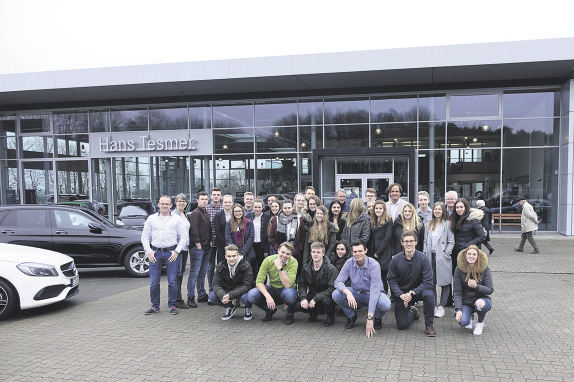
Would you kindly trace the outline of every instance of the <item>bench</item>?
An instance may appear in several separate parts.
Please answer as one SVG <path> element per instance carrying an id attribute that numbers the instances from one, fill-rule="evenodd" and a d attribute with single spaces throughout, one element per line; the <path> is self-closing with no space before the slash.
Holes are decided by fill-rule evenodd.
<path id="1" fill-rule="evenodd" d="M 521 224 L 521 214 L 513 213 L 515 214 L 509 214 L 493 213 L 492 216 L 494 223 L 492 223 L 496 226 L 520 226 Z"/>

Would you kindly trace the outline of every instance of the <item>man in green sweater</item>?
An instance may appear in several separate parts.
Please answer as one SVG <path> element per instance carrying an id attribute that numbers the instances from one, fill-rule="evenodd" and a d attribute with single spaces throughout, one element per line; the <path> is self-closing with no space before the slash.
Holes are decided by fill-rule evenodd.
<path id="1" fill-rule="evenodd" d="M 276 305 L 286 304 L 292 309 L 297 300 L 297 291 L 294 286 L 297 272 L 298 264 L 297 260 L 291 257 L 295 248 L 288 242 L 283 242 L 278 249 L 278 254 L 266 257 L 261 265 L 256 280 L 256 287 L 252 289 L 248 292 L 248 300 L 260 308 L 266 313 L 265 317 L 260 321 L 264 322 L 271 321 L 274 314 L 277 310 Z M 293 320 L 293 314 L 287 314 L 285 322 L 290 324 Z M 264 284 L 269 276 L 269 285 Z M 290 309 L 287 311 L 294 311 Z"/>

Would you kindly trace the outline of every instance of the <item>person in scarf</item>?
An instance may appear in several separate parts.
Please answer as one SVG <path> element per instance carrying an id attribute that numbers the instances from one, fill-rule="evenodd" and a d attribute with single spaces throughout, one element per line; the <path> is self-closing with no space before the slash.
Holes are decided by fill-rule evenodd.
<path id="1" fill-rule="evenodd" d="M 235 313 L 237 308 L 232 302 L 239 298 L 245 306 L 244 320 L 251 320 L 252 316 L 252 303 L 247 300 L 248 293 L 253 285 L 253 272 L 251 267 L 235 244 L 230 244 L 225 247 L 225 259 L 217 265 L 214 272 L 213 289 L 209 296 L 209 300 L 215 305 L 224 306 L 226 310 L 221 320 L 229 320 Z"/>
<path id="2" fill-rule="evenodd" d="M 294 212 L 292 200 L 284 200 L 283 203 L 282 210 L 277 217 L 278 218 L 272 220 L 269 238 L 270 245 L 278 254 L 279 245 L 284 242 L 290 243 L 294 248 L 292 256 L 302 265 L 302 258 L 306 233 L 305 222 L 305 217 L 300 217 Z M 299 275 L 300 266 L 297 273 Z"/>
<path id="3" fill-rule="evenodd" d="M 232 209 L 232 217 L 226 224 L 225 234 L 226 240 L 226 245 L 234 244 L 238 247 L 239 251 L 243 253 L 253 269 L 257 269 L 257 266 L 255 252 L 253 247 L 254 239 L 254 227 L 252 221 L 245 217 L 245 212 L 243 207 L 239 204 L 235 204 Z"/>

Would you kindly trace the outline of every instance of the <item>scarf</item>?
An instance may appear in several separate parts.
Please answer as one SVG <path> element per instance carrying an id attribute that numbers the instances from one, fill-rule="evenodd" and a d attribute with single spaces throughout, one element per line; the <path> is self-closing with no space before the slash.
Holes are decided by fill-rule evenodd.
<path id="1" fill-rule="evenodd" d="M 291 214 L 290 216 L 286 216 L 283 212 L 280 212 L 277 221 L 277 231 L 286 234 L 287 241 L 291 242 L 296 238 L 291 236 L 291 232 L 296 232 L 297 228 L 298 220 L 296 214 Z"/>
<path id="2" fill-rule="evenodd" d="M 234 266 L 231 266 L 228 261 L 228 269 L 229 267 L 230 277 L 232 278 L 234 277 L 237 269 L 238 264 L 240 263 L 243 258 L 243 256 L 241 255 L 239 255 L 237 260 Z"/>

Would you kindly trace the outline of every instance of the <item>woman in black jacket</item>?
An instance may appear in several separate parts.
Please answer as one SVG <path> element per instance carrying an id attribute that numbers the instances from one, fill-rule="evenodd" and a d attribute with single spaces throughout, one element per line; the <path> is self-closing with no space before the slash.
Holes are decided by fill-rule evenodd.
<path id="1" fill-rule="evenodd" d="M 393 230 L 393 225 L 391 217 L 387 214 L 385 201 L 378 200 L 374 202 L 373 209 L 370 216 L 371 230 L 367 254 L 375 259 L 379 262 L 381 270 L 381 276 L 385 293 L 389 292 L 388 291 L 387 274 L 392 255 L 391 252 L 391 245 Z"/>
<path id="2" fill-rule="evenodd" d="M 403 251 L 401 240 L 402 233 L 408 231 L 414 231 L 417 238 L 416 250 L 422 251 L 424 246 L 424 226 L 421 219 L 419 217 L 413 204 L 407 203 L 403 208 L 402 212 L 396 218 L 393 225 L 393 239 L 391 256 Z"/>
<path id="3" fill-rule="evenodd" d="M 453 253 L 457 254 L 464 249 L 469 247 L 471 245 L 475 245 L 480 249 L 482 244 L 486 237 L 481 221 L 484 213 L 480 210 L 471 208 L 469 203 L 465 197 L 457 200 L 455 207 L 455 212 L 451 218 L 451 229 L 455 235 L 455 245 Z M 453 260 L 453 273 L 456 266 L 456 256 L 452 256 Z"/>
<path id="4" fill-rule="evenodd" d="M 328 220 L 339 228 L 336 236 L 337 240 L 341 240 L 341 236 L 346 224 L 346 213 L 342 211 L 342 207 L 339 201 L 335 200 L 329 206 Z"/>

